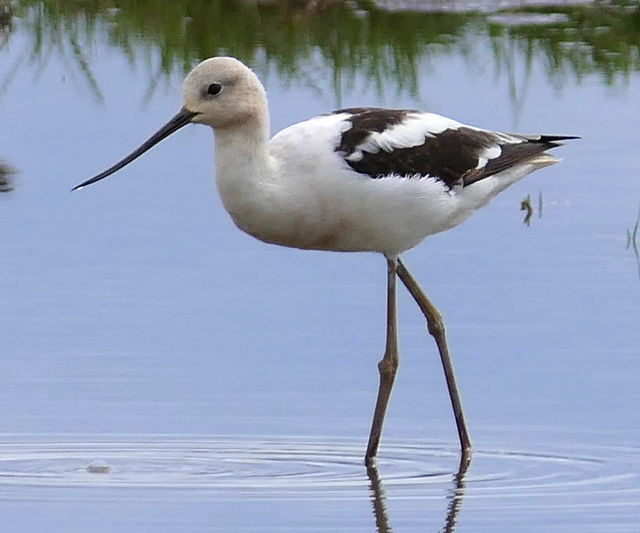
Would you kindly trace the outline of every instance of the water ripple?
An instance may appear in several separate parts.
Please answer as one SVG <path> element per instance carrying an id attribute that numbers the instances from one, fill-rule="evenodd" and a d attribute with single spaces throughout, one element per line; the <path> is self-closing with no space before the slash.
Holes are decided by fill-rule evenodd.
<path id="1" fill-rule="evenodd" d="M 358 498 L 372 485 L 362 462 L 363 445 L 361 441 L 295 437 L 269 438 L 227 436 L 203 439 L 148 438 L 127 436 L 125 440 L 92 441 L 86 440 L 32 441 L 16 441 L 0 443 L 0 489 L 4 495 L 20 487 L 136 487 L 148 489 L 181 489 L 214 491 L 262 497 L 322 499 L 333 498 Z M 615 494 L 617 501 L 638 501 L 640 490 L 638 476 L 639 450 L 630 448 L 615 450 L 602 448 L 585 448 L 579 453 L 568 451 L 552 454 L 497 450 L 477 450 L 464 481 L 467 494 L 472 493 L 474 498 L 499 498 L 505 505 L 514 498 L 525 498 L 531 505 L 539 495 L 574 501 L 587 495 L 602 502 Z M 449 489 L 456 473 L 457 450 L 440 444 L 419 445 L 411 442 L 385 442 L 379 463 L 380 480 L 394 499 L 441 498 L 444 490 Z"/>

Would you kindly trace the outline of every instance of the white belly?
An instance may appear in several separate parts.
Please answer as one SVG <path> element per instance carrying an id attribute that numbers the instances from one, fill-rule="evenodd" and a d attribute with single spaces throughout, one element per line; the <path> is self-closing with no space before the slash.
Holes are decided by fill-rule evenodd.
<path id="1" fill-rule="evenodd" d="M 280 180 L 275 184 L 255 185 L 243 195 L 226 195 L 223 187 L 220 191 L 225 205 L 236 225 L 245 232 L 265 242 L 296 248 L 352 252 L 359 251 L 379 252 L 388 255 L 396 255 L 419 244 L 426 236 L 448 229 L 463 221 L 472 213 L 460 200 L 457 194 L 448 191 L 444 185 L 431 179 L 419 179 L 388 178 L 374 179 L 348 171 L 317 179 L 301 177 Z"/>
<path id="2" fill-rule="evenodd" d="M 450 189 L 441 180 L 430 178 L 410 178 L 393 176 L 376 179 L 352 170 L 334 150 L 341 130 L 335 128 L 336 117 L 313 121 L 313 128 L 301 123 L 282 131 L 271 140 L 267 152 L 256 152 L 255 144 L 216 143 L 216 182 L 225 207 L 238 227 L 247 233 L 265 242 L 296 248 L 341 251 L 369 251 L 394 256 L 419 244 L 425 237 L 451 228 L 462 222 L 499 192 L 541 165 L 526 163 L 477 182 L 467 187 Z M 238 146 L 245 148 L 240 153 Z"/>

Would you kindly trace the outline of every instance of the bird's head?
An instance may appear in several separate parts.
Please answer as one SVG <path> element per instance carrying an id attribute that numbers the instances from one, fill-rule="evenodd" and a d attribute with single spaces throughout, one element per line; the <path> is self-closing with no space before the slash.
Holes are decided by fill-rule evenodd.
<path id="1" fill-rule="evenodd" d="M 84 187 L 107 177 L 121 169 L 139 157 L 162 140 L 186 125 L 192 123 L 206 124 L 215 129 L 228 129 L 249 124 L 263 128 L 267 121 L 267 104 L 265 90 L 255 74 L 239 60 L 229 57 L 214 57 L 206 60 L 197 65 L 186 77 L 183 84 L 183 107 L 169 121 L 133 152 L 103 172 L 76 186 L 73 190 Z"/>
<path id="2" fill-rule="evenodd" d="M 238 60 L 230 57 L 216 57 L 205 60 L 198 65 L 188 74 L 183 83 L 183 109 L 193 113 L 191 122 L 206 124 L 216 128 L 228 128 L 259 120 L 263 117 L 266 109 L 266 97 L 264 89 L 257 77 L 251 70 Z"/>

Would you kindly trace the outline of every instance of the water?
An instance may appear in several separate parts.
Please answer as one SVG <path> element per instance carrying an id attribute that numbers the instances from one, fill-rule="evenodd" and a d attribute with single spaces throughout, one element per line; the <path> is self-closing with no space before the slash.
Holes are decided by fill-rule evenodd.
<path id="1" fill-rule="evenodd" d="M 224 436 L 197 440 L 163 436 L 107 435 L 102 442 L 83 435 L 68 435 L 44 442 L 18 440 L 1 445 L 0 469 L 3 500 L 14 508 L 26 503 L 69 509 L 84 522 L 95 509 L 126 502 L 161 508 L 166 502 L 212 505 L 218 514 L 233 502 L 257 511 L 256 504 L 267 504 L 276 509 L 286 504 L 303 509 L 323 505 L 336 509 L 338 516 L 348 514 L 350 505 L 356 507 L 369 497 L 380 531 L 406 521 L 420 507 L 438 515 L 446 529 L 474 511 L 485 515 L 473 520 L 474 527 L 489 525 L 486 509 L 491 519 L 526 519 L 532 529 L 548 524 L 550 511 L 583 526 L 608 526 L 612 512 L 620 521 L 633 516 L 639 494 L 637 470 L 640 460 L 638 448 L 563 445 L 553 444 L 554 453 L 508 452 L 502 448 L 477 451 L 472 468 L 451 474 L 451 466 L 457 462 L 457 451 L 445 444 L 388 441 L 378 469 L 365 470 L 361 463 L 361 443 L 355 439 L 283 436 L 268 438 L 241 436 Z M 348 518 L 364 526 L 371 517 L 365 513 Z M 201 526 L 191 517 L 182 517 L 190 526 Z"/>
<path id="2" fill-rule="evenodd" d="M 633 11 L 556 6 L 528 13 L 466 12 L 415 15 L 393 10 L 283 11 L 281 7 L 207 2 L 189 4 L 187 22 L 182 4 L 168 4 L 162 13 L 144 3 L 88 7 L 79 4 L 23 2 L 0 38 L 0 161 L 17 172 L 1 174 L 0 223 L 4 231 L 0 253 L 0 507 L 4 528 L 11 531 L 243 531 L 636 531 L 640 516 L 638 401 L 640 283 L 638 257 L 627 243 L 640 207 L 640 158 L 637 150 L 638 44 Z M 268 90 L 274 130 L 335 107 L 367 104 L 425 108 L 494 129 L 583 135 L 583 139 L 556 151 L 564 162 L 526 178 L 461 227 L 430 239 L 405 259 L 444 314 L 476 454 L 467 472 L 458 472 L 455 429 L 434 347 L 410 298 L 400 295 L 401 366 L 383 437 L 378 475 L 361 466 L 377 384 L 376 366 L 384 344 L 384 262 L 378 257 L 285 250 L 260 243 L 236 231 L 221 206 L 212 184 L 211 134 L 204 128 L 187 128 L 108 181 L 72 194 L 68 189 L 125 155 L 178 109 L 180 78 L 198 57 L 230 52 L 255 65 Z M 529 227 L 523 224 L 520 202 L 529 194 L 534 211 Z"/>

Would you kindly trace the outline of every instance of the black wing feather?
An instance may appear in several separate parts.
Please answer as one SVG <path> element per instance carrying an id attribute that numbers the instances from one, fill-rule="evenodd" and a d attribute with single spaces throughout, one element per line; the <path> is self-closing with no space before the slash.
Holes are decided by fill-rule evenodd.
<path id="1" fill-rule="evenodd" d="M 441 180 L 450 188 L 459 185 L 466 186 L 526 161 L 552 148 L 560 146 L 562 140 L 576 138 L 571 136 L 538 136 L 504 135 L 463 126 L 433 134 L 425 134 L 425 141 L 421 145 L 389 150 L 381 149 L 375 152 L 362 151 L 362 158 L 349 158 L 373 132 L 381 132 L 404 121 L 408 116 L 420 113 L 413 110 L 401 110 L 374 108 L 349 108 L 333 112 L 350 114 L 348 120 L 353 125 L 343 133 L 336 151 L 342 154 L 347 164 L 357 172 L 376 178 L 392 175 L 403 176 L 428 176 Z M 478 168 L 478 164 L 486 151 L 500 145 L 501 151 L 499 156 L 488 160 L 484 167 Z"/>

